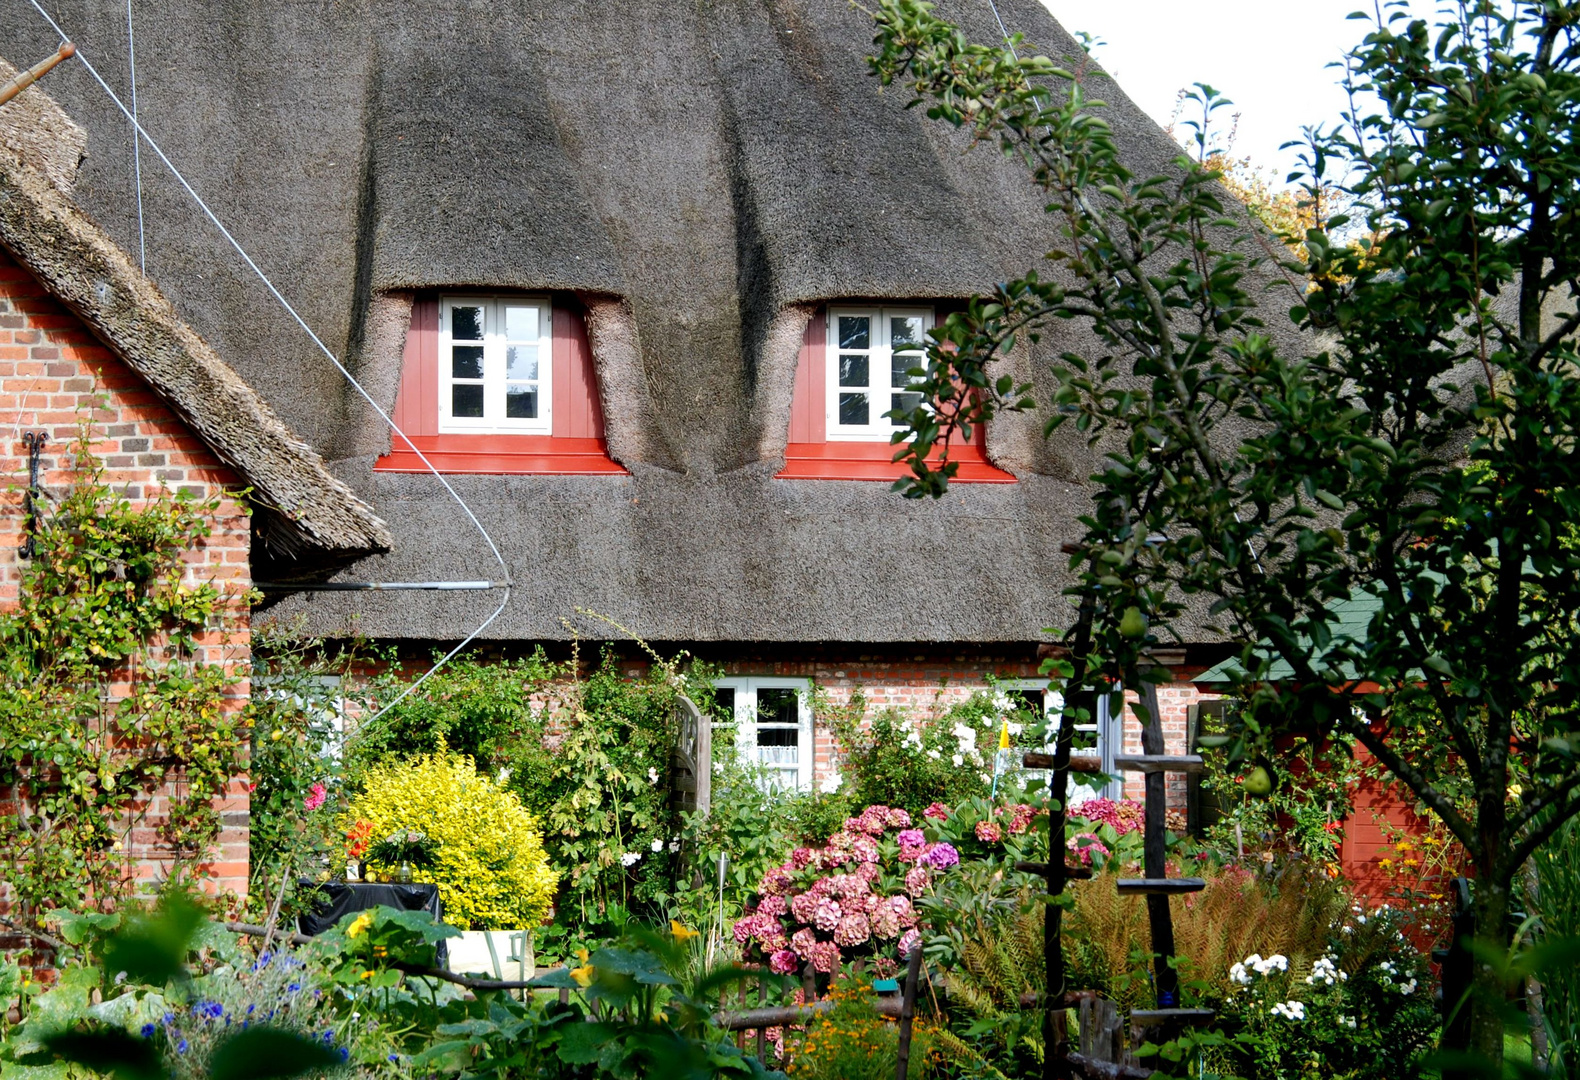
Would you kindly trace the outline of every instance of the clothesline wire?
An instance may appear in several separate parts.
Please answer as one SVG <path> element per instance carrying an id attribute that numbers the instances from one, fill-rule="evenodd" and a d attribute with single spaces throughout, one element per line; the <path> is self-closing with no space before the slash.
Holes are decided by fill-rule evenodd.
<path id="1" fill-rule="evenodd" d="M 503 598 L 497 608 L 459 644 L 434 664 L 429 670 L 370 718 L 369 722 L 396 706 L 462 651 L 503 613 L 511 598 L 511 576 L 509 567 L 491 536 L 468 504 L 414 443 L 404 431 L 357 380 L 285 297 L 193 187 L 135 115 L 109 85 L 79 46 L 75 56 L 109 98 L 130 122 L 137 136 L 144 140 L 197 206 L 300 328 L 384 423 L 411 450 L 457 504 L 481 536 L 504 573 L 506 583 Z M 64 43 L 71 39 L 37 0 L 28 0 Z"/>

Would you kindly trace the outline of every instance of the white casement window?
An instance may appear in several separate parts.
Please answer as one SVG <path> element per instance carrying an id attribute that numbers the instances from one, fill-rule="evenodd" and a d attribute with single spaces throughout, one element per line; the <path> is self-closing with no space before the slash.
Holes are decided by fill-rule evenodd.
<path id="1" fill-rule="evenodd" d="M 894 409 L 913 409 L 921 400 L 921 394 L 910 389 L 914 381 L 906 372 L 926 366 L 927 331 L 933 326 L 933 311 L 922 308 L 880 307 L 875 308 L 831 307 L 828 316 L 827 376 L 826 380 L 827 438 L 831 440 L 888 442 L 893 432 L 904 425 L 885 414 Z"/>
<path id="2" fill-rule="evenodd" d="M 1075 724 L 1072 738 L 1072 754 L 1098 757 L 1103 773 L 1113 776 L 1116 772 L 1114 758 L 1120 744 L 1120 725 L 1110 715 L 1110 703 L 1116 699 L 1107 694 L 1099 694 L 1095 714 L 1091 721 Z M 1063 709 L 1062 693 L 1050 687 L 1049 680 L 1016 680 L 998 682 L 998 687 L 1033 711 L 1042 712 L 1055 720 L 1048 733 L 1048 743 L 1051 749 Z M 1074 806 L 1093 798 L 1104 797 L 1117 800 L 1122 797 L 1123 779 L 1103 780 L 1101 776 L 1071 772 L 1069 776 L 1069 805 Z"/>
<path id="3" fill-rule="evenodd" d="M 718 680 L 715 685 L 714 746 L 732 739 L 743 761 L 760 765 L 767 771 L 769 784 L 777 790 L 810 790 L 812 783 L 813 761 L 813 729 L 807 680 L 763 677 L 734 677 Z"/>
<path id="4" fill-rule="evenodd" d="M 551 433 L 551 306 L 546 299 L 488 296 L 442 297 L 439 324 L 439 431 L 447 433 Z"/>

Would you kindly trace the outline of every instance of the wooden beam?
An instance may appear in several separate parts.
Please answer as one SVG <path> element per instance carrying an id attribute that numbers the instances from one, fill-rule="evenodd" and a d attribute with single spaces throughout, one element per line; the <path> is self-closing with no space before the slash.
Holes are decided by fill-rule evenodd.
<path id="1" fill-rule="evenodd" d="M 1145 755 L 1123 755 L 1114 757 L 1115 767 L 1122 771 L 1148 773 L 1201 773 L 1204 768 L 1204 761 L 1200 755 Z"/>
<path id="2" fill-rule="evenodd" d="M 1139 879 L 1119 879 L 1115 885 L 1119 894 L 1172 895 L 1199 892 L 1205 888 L 1205 880 L 1198 878 L 1143 878 Z"/>

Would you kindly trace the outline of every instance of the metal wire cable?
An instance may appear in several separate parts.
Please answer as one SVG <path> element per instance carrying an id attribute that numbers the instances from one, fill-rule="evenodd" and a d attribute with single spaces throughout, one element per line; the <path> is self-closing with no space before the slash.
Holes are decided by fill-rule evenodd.
<path id="1" fill-rule="evenodd" d="M 139 244 L 139 266 L 146 277 L 146 250 L 143 193 L 143 187 L 140 164 L 140 152 L 141 140 L 134 128 L 133 140 L 134 166 Z M 135 42 L 133 23 L 133 0 L 127 0 L 127 35 L 131 114 L 135 125 L 138 112 Z"/>
<path id="2" fill-rule="evenodd" d="M 504 572 L 506 583 L 503 599 L 493 613 L 461 642 L 393 700 L 369 718 L 369 722 L 396 706 L 463 650 L 496 620 L 509 604 L 511 595 L 509 567 L 491 536 L 470 507 L 454 488 L 320 338 L 220 220 L 90 61 L 79 45 L 75 56 L 109 98 L 131 123 L 137 135 L 146 140 L 153 151 L 203 213 L 306 335 L 391 430 L 412 451 L 461 509 L 483 539 L 489 550 Z M 71 39 L 37 0 L 28 1 L 65 43 Z"/>

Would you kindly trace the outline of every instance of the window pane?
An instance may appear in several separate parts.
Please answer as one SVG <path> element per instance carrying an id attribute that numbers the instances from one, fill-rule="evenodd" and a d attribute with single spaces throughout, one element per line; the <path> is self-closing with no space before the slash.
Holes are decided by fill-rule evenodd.
<path id="1" fill-rule="evenodd" d="M 532 341 L 540 338 L 539 319 L 539 309 L 535 306 L 505 306 L 505 338 L 511 341 Z"/>
<path id="2" fill-rule="evenodd" d="M 793 688 L 764 688 L 757 691 L 757 719 L 760 724 L 780 724 L 798 726 L 800 721 L 798 692 Z"/>
<path id="3" fill-rule="evenodd" d="M 922 401 L 922 395 L 918 393 L 897 393 L 892 395 L 892 408 L 907 412 L 914 410 Z M 907 426 L 905 421 L 890 417 L 894 427 L 902 427 Z"/>
<path id="4" fill-rule="evenodd" d="M 841 354 L 839 360 L 839 386 L 864 387 L 869 386 L 869 356 L 862 354 Z"/>
<path id="5" fill-rule="evenodd" d="M 715 723 L 735 724 L 735 710 L 736 689 L 732 687 L 715 687 L 714 706 L 710 713 Z"/>
<path id="6" fill-rule="evenodd" d="M 838 338 L 840 347 L 848 349 L 870 349 L 870 319 L 863 316 L 840 316 L 838 320 Z"/>
<path id="7" fill-rule="evenodd" d="M 867 425 L 869 413 L 868 398 L 867 394 L 841 393 L 839 398 L 838 421 L 840 425 Z"/>
<path id="8" fill-rule="evenodd" d="M 538 417 L 537 404 L 538 395 L 535 388 L 514 385 L 507 387 L 506 404 L 506 418 L 530 419 Z"/>
<path id="9" fill-rule="evenodd" d="M 536 346 L 511 345 L 506 348 L 507 365 L 506 378 L 512 380 L 538 380 L 538 351 Z"/>
<path id="10" fill-rule="evenodd" d="M 479 418 L 484 416 L 484 393 L 482 385 L 453 385 L 452 390 L 452 416 Z"/>
<path id="11" fill-rule="evenodd" d="M 909 352 L 893 354 L 891 358 L 891 386 L 897 388 L 906 387 L 919 378 L 906 374 L 913 369 L 924 369 L 926 361 L 923 354 Z"/>
<path id="12" fill-rule="evenodd" d="M 455 340 L 482 341 L 483 337 L 483 315 L 482 308 L 478 306 L 459 306 L 451 308 L 451 337 Z"/>
<path id="13" fill-rule="evenodd" d="M 452 346 L 452 378 L 461 379 L 483 379 L 483 368 L 484 348 L 480 346 Z"/>
<path id="14" fill-rule="evenodd" d="M 922 316 L 890 317 L 890 347 L 894 349 L 922 347 L 925 343 Z"/>
<path id="15" fill-rule="evenodd" d="M 788 747 L 793 748 L 799 746 L 799 729 L 791 727 L 766 727 L 758 729 L 756 742 L 759 747 Z"/>

